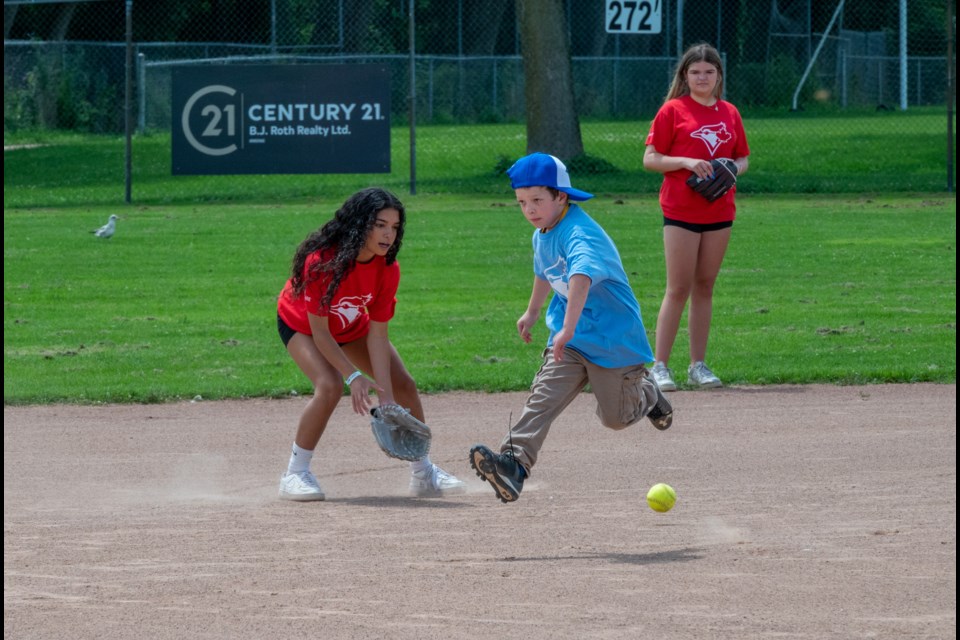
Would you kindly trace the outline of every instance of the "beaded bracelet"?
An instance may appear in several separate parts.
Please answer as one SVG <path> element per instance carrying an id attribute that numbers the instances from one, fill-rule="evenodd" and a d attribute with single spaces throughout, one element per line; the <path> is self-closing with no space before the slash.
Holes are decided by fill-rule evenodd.
<path id="1" fill-rule="evenodd" d="M 356 370 L 345 379 L 345 383 L 348 387 L 354 380 L 362 375 L 362 373 L 360 370 Z"/>

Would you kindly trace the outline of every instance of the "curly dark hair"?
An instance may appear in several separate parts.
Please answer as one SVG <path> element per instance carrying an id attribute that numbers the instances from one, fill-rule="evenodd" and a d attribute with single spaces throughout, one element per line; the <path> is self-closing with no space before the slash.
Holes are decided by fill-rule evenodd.
<path id="1" fill-rule="evenodd" d="M 405 207 L 393 193 L 381 188 L 366 188 L 350 196 L 336 212 L 333 218 L 308 236 L 298 247 L 292 262 L 292 283 L 294 296 L 302 295 L 308 283 L 315 280 L 325 273 L 331 274 L 331 282 L 321 301 L 322 306 L 329 305 L 340 283 L 354 268 L 358 256 L 376 222 L 378 213 L 384 209 L 393 208 L 399 212 L 399 226 L 395 240 L 385 256 L 387 265 L 393 264 L 402 245 L 405 223 Z M 305 279 L 304 268 L 308 256 L 317 251 L 333 249 L 333 257 L 325 261 L 319 261 L 313 265 Z"/>

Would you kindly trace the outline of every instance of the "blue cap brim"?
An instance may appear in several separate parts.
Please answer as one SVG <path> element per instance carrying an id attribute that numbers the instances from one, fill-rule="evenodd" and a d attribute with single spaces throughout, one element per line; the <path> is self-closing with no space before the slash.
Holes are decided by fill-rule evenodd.
<path id="1" fill-rule="evenodd" d="M 570 178 L 564 163 L 557 158 L 548 154 L 538 152 L 523 157 L 507 170 L 507 174 L 511 179 L 511 185 L 514 189 L 534 187 L 539 186 L 552 188 L 566 193 L 571 201 L 584 201 L 593 198 L 593 194 L 574 188 L 570 185 Z"/>

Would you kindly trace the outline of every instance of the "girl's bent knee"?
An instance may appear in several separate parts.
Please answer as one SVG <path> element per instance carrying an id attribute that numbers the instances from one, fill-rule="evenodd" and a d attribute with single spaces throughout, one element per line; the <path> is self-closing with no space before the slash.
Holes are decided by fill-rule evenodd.
<path id="1" fill-rule="evenodd" d="M 314 382 L 314 397 L 318 399 L 334 399 L 334 401 L 339 401 L 339 399 L 344 393 L 344 387 L 342 382 L 337 383 L 329 380 L 319 380 Z"/>
<path id="2" fill-rule="evenodd" d="M 416 383 L 412 377 L 408 375 L 404 375 L 402 376 L 398 376 L 393 380 L 394 392 L 396 394 L 408 396 L 418 394 L 418 391 Z"/>

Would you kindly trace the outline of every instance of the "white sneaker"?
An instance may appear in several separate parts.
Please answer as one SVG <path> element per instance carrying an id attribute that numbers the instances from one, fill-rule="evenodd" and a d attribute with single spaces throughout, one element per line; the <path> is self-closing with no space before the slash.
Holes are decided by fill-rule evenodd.
<path id="1" fill-rule="evenodd" d="M 462 481 L 433 464 L 429 469 L 411 473 L 410 489 L 411 494 L 417 497 L 439 497 L 464 493 L 467 485 Z"/>
<path id="2" fill-rule="evenodd" d="M 282 499 L 296 501 L 321 501 L 325 500 L 325 496 L 314 475 L 309 470 L 297 473 L 286 473 L 281 478 L 279 492 L 279 497 Z"/>
<path id="3" fill-rule="evenodd" d="M 661 391 L 676 391 L 677 387 L 673 379 L 671 370 L 661 361 L 656 361 L 650 371 L 653 378 L 659 387 Z"/>
<path id="4" fill-rule="evenodd" d="M 700 388 L 717 388 L 723 386 L 721 381 L 707 366 L 703 361 L 698 361 L 689 366 L 688 372 L 688 382 Z"/>

